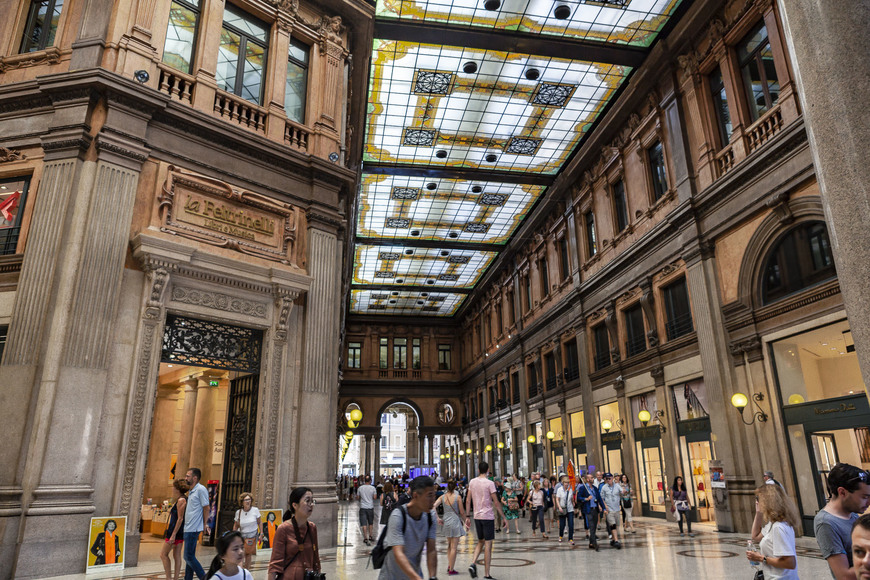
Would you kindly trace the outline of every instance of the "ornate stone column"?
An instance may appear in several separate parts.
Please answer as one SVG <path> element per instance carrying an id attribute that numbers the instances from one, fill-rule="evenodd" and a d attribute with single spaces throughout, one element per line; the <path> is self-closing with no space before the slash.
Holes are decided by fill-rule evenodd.
<path id="1" fill-rule="evenodd" d="M 578 362 L 579 360 L 580 383 L 582 404 L 586 437 L 587 465 L 593 465 L 600 466 L 603 456 L 601 444 L 601 429 L 596 420 L 595 413 L 594 397 L 591 382 L 589 378 L 589 352 L 587 340 L 587 327 L 585 322 L 577 332 L 577 346 L 579 353 Z M 581 316 L 580 320 L 584 320 Z"/>
<path id="2" fill-rule="evenodd" d="M 172 486 L 168 468 L 171 460 L 175 418 L 179 395 L 179 388 L 174 386 L 160 386 L 158 390 L 154 413 L 149 448 L 149 457 L 147 466 L 144 498 L 152 497 L 155 504 L 159 504 L 161 500 L 172 498 Z M 184 477 L 184 473 L 179 471 L 176 462 L 176 478 Z"/>
<path id="3" fill-rule="evenodd" d="M 870 183 L 870 167 L 864 153 L 870 143 L 870 132 L 865 113 L 855 104 L 870 100 L 870 84 L 855 79 L 867 79 L 869 66 L 866 56 L 870 50 L 870 38 L 866 32 L 870 23 L 870 0 L 859 0 L 849 9 L 834 10 L 824 2 L 786 2 L 781 0 L 777 3 L 784 24 L 791 61 L 795 74 L 832 243 L 839 281 L 866 389 L 870 386 L 870 295 L 866 290 L 870 260 L 870 233 L 866 227 L 870 220 L 870 192 L 865 184 Z M 844 92 L 852 96 L 844 99 Z"/>
<path id="4" fill-rule="evenodd" d="M 212 450 L 215 428 L 215 410 L 218 387 L 210 386 L 210 375 L 200 372 L 196 378 L 197 382 L 196 408 L 192 431 L 190 467 L 198 467 L 202 472 L 202 480 L 215 479 L 216 474 L 212 472 Z"/>
<path id="5" fill-rule="evenodd" d="M 198 379 L 192 376 L 182 382 L 184 393 L 184 398 L 180 430 L 179 445 L 177 463 L 177 473 L 180 477 L 184 476 L 189 468 L 195 465 L 191 465 L 191 452 L 193 440 L 194 425 L 196 413 L 198 388 Z"/>

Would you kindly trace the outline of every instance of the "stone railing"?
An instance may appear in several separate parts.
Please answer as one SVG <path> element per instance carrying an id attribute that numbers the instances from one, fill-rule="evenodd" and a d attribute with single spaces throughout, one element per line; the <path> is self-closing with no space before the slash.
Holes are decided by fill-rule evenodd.
<path id="1" fill-rule="evenodd" d="M 733 145 L 730 144 L 715 155 L 715 160 L 717 173 L 717 177 L 721 177 L 733 167 L 735 162 L 735 158 Z"/>
<path id="2" fill-rule="evenodd" d="M 782 115 L 780 107 L 776 106 L 762 116 L 752 125 L 748 127 L 745 135 L 747 151 L 750 154 L 756 150 L 781 130 L 783 123 Z"/>
<path id="3" fill-rule="evenodd" d="M 284 135 L 284 141 L 286 145 L 303 152 L 308 152 L 309 139 L 310 131 L 303 126 L 290 120 L 286 120 Z"/>
<path id="4" fill-rule="evenodd" d="M 267 110 L 239 97 L 223 91 L 218 90 L 215 95 L 214 108 L 214 112 L 222 118 L 226 120 L 259 133 L 265 134 L 266 121 L 268 116 Z"/>
<path id="5" fill-rule="evenodd" d="M 195 85 L 195 77 L 178 71 L 161 63 L 158 64 L 159 76 L 158 90 L 171 98 L 188 104 L 192 104 L 193 93 Z"/>

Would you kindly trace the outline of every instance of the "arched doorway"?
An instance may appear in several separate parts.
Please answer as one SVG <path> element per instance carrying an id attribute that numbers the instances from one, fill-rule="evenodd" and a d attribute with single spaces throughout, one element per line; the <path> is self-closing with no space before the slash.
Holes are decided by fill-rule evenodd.
<path id="1" fill-rule="evenodd" d="M 379 440 L 376 444 L 376 468 L 377 474 L 391 477 L 409 473 L 412 468 L 420 466 L 424 460 L 420 455 L 419 429 L 420 425 L 420 416 L 416 408 L 407 402 L 398 401 L 392 403 L 383 410 L 380 416 L 380 425 L 381 429 Z"/>

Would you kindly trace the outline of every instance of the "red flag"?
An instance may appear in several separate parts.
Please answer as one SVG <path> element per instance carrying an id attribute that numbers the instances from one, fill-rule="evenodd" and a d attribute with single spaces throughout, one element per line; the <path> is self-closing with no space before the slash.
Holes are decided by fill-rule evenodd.
<path id="1" fill-rule="evenodd" d="M 4 219 L 11 222 L 14 218 L 12 211 L 15 206 L 16 206 L 21 194 L 19 190 L 11 194 L 8 198 L 0 203 L 0 215 L 2 215 Z"/>
<path id="2" fill-rule="evenodd" d="M 577 484 L 576 475 L 575 469 L 571 460 L 569 460 L 567 468 L 567 474 L 569 478 L 569 482 L 571 489 L 575 489 Z"/>

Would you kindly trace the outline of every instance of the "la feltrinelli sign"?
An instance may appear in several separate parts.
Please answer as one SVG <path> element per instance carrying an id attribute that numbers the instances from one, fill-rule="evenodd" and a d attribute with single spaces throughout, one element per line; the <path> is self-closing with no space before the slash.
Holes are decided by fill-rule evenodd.
<path id="1" fill-rule="evenodd" d="M 189 172 L 171 165 L 157 202 L 162 231 L 286 264 L 296 265 L 296 240 L 300 210 L 294 206 L 282 203 L 259 194 L 238 189 L 225 182 Z"/>

